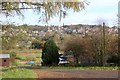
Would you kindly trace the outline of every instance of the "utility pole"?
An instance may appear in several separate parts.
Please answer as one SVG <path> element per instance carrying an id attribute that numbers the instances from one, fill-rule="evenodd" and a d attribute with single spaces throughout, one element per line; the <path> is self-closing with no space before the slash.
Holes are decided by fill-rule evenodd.
<path id="1" fill-rule="evenodd" d="M 118 66 L 120 66 L 120 0 L 118 3 L 118 57 L 119 61 L 118 62 Z M 119 75 L 120 75 L 120 74 L 119 73 Z M 120 80 L 120 79 L 119 78 L 119 80 Z"/>
<path id="2" fill-rule="evenodd" d="M 103 21 L 102 33 L 102 65 L 105 66 L 106 64 L 106 58 L 105 45 L 105 23 Z"/>
<path id="3" fill-rule="evenodd" d="M 106 64 L 106 57 L 105 46 L 106 48 L 105 39 L 105 23 L 103 22 L 101 30 L 101 61 L 100 59 L 101 63 L 101 66 L 105 66 Z"/>
<path id="4" fill-rule="evenodd" d="M 118 3 L 118 58 L 119 62 L 118 60 L 118 66 L 120 66 L 120 0 Z M 118 69 L 118 80 L 120 80 L 120 71 Z"/>

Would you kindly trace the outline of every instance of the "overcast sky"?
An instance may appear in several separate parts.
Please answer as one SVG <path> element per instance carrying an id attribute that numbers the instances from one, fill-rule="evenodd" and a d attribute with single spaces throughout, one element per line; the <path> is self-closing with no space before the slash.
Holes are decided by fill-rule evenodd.
<path id="1" fill-rule="evenodd" d="M 52 19 L 51 20 L 49 23 L 49 25 L 63 25 L 63 23 L 66 24 L 99 24 L 104 21 L 109 26 L 113 26 L 117 24 L 117 20 L 118 8 L 118 3 L 120 0 L 86 0 L 90 3 L 88 4 L 90 5 L 86 6 L 86 9 L 81 11 L 77 13 L 71 12 L 69 12 L 68 16 L 60 22 L 59 23 L 59 18 L 56 17 Z M 40 16 L 34 13 L 30 10 L 28 11 L 27 11 L 23 14 L 25 14 L 25 18 L 23 20 L 22 18 L 17 16 L 13 18 L 14 17 L 10 18 L 12 17 L 7 18 L 2 15 L 0 15 L 1 19 L 0 17 L 0 21 L 2 21 L 4 24 L 6 21 L 11 22 L 15 22 L 15 24 L 23 24 L 38 25 L 45 25 L 45 23 L 41 22 L 38 23 L 39 17 Z"/>

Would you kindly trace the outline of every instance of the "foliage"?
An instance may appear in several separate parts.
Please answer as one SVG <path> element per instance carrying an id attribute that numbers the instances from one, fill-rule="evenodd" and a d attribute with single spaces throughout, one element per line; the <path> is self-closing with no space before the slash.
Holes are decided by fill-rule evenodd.
<path id="1" fill-rule="evenodd" d="M 17 49 L 19 45 L 20 48 L 21 44 L 22 46 L 26 44 L 23 44 L 21 43 L 29 40 L 28 39 L 26 32 L 25 34 L 25 30 L 26 30 L 28 29 L 22 26 L 17 26 L 10 24 L 12 25 L 7 24 L 9 25 L 2 25 L 2 34 L 3 32 L 2 37 L 2 49 L 5 50 Z"/>
<path id="2" fill-rule="evenodd" d="M 16 69 L 10 69 L 6 71 L 2 72 L 5 73 L 1 76 L 4 78 L 12 78 L 10 79 L 16 78 L 36 78 L 38 76 L 31 70 L 29 70 L 24 68 L 18 69 L 20 68 Z M 35 79 L 33 79 L 33 80 L 34 80 Z"/>
<path id="3" fill-rule="evenodd" d="M 9 53 L 10 55 L 10 59 L 11 57 L 10 64 L 13 66 L 17 66 L 18 64 L 16 60 L 15 60 L 17 55 L 16 54 L 15 52 L 11 52 Z"/>
<path id="4" fill-rule="evenodd" d="M 26 56 L 26 60 L 29 61 L 35 61 L 36 59 L 36 58 L 35 54 L 30 54 Z"/>
<path id="5" fill-rule="evenodd" d="M 117 55 L 113 55 L 109 57 L 107 61 L 109 63 L 114 63 L 114 65 L 117 65 L 119 60 L 118 56 Z"/>
<path id="6" fill-rule="evenodd" d="M 10 54 L 11 59 L 12 58 L 16 58 L 16 54 L 14 53 L 12 54 Z"/>
<path id="7" fill-rule="evenodd" d="M 102 33 L 101 31 L 102 27 L 100 27 L 99 26 L 98 31 L 96 31 L 83 37 L 75 36 L 70 37 L 66 42 L 65 47 L 65 52 L 67 52 L 67 54 L 70 50 L 74 52 L 73 53 L 77 55 L 78 61 L 78 63 L 79 61 L 82 66 L 82 64 L 85 65 L 96 65 L 98 66 L 103 65 L 102 61 L 103 59 L 103 55 L 106 63 L 109 56 L 110 58 L 113 55 L 119 55 L 117 54 L 118 52 L 118 39 L 116 33 L 111 33 L 107 30 L 109 30 L 106 26 L 105 29 L 105 51 L 104 55 L 102 51 L 103 49 L 103 42 Z M 75 55 L 74 56 L 76 59 Z"/>
<path id="8" fill-rule="evenodd" d="M 103 63 L 102 59 L 104 58 L 105 60 L 105 64 L 107 60 L 107 56 L 110 56 L 114 54 L 115 56 L 117 54 L 118 48 L 118 42 L 117 35 L 114 33 L 111 34 L 111 32 L 110 34 L 108 30 L 106 26 L 105 28 L 105 39 L 104 37 L 105 41 L 105 45 L 104 43 L 105 48 L 105 52 L 103 55 L 103 39 L 102 34 L 104 33 L 101 32 L 101 28 L 100 26 L 100 31 L 95 33 L 92 35 L 91 36 L 91 42 L 93 46 L 90 47 L 93 47 L 92 51 L 94 54 L 95 63 L 101 65 L 103 65 L 102 61 Z"/>
<path id="9" fill-rule="evenodd" d="M 37 14 L 42 14 L 40 17 L 41 19 L 47 22 L 51 18 L 57 15 L 58 17 L 59 15 L 61 21 L 61 17 L 65 17 L 67 15 L 67 11 L 71 9 L 75 11 L 76 12 L 77 12 L 85 8 L 85 5 L 88 4 L 84 1 L 79 1 L 75 0 L 78 2 L 57 2 L 59 1 L 51 2 L 47 1 L 49 2 L 33 2 L 30 0 L 31 1 L 23 2 L 8 2 L 10 1 L 2 2 L 1 1 L 0 6 L 2 6 L 2 11 L 0 12 L 6 14 L 6 16 L 17 14 L 19 15 L 23 15 L 22 10 L 26 10 L 30 9 L 35 10 L 33 11 L 39 13 Z M 20 6 L 21 5 L 23 6 Z"/>
<path id="10" fill-rule="evenodd" d="M 6 49 L 7 50 L 12 48 L 13 50 L 16 46 L 15 43 L 16 45 L 16 41 L 15 37 L 13 37 L 3 36 L 2 39 L 2 44 L 3 42 L 2 49 Z M 10 39 L 9 40 L 9 38 L 10 38 Z"/>
<path id="11" fill-rule="evenodd" d="M 75 63 L 77 66 L 80 61 L 79 60 L 80 56 L 82 56 L 83 54 L 83 47 L 84 47 L 82 43 L 82 38 L 78 37 L 74 37 L 74 38 L 69 40 L 66 44 L 65 51 L 66 53 L 71 52 L 72 52 L 75 59 Z"/>
<path id="12" fill-rule="evenodd" d="M 52 65 L 57 65 L 59 61 L 59 57 L 58 48 L 56 44 L 53 40 L 48 40 L 44 45 L 42 52 L 42 57 L 43 65 L 47 66 L 47 65 L 51 66 Z"/>
<path id="13" fill-rule="evenodd" d="M 42 44 L 38 41 L 33 41 L 31 45 L 31 48 L 34 49 L 38 49 L 42 48 Z"/>

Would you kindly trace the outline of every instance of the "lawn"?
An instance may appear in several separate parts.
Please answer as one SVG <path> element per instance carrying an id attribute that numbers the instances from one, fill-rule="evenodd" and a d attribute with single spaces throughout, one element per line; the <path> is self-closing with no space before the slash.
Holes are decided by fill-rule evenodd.
<path id="1" fill-rule="evenodd" d="M 11 78 L 8 80 L 12 79 L 11 80 L 14 78 L 18 78 L 16 79 L 23 78 L 32 78 L 33 80 L 37 80 L 34 78 L 37 78 L 37 74 L 31 70 L 23 68 L 17 68 L 11 69 L 12 68 L 5 70 L 2 72 L 2 78 Z"/>

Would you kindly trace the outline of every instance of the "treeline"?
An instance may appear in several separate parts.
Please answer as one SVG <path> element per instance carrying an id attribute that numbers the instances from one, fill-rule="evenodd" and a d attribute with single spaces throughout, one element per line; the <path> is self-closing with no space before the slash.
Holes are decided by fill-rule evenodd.
<path id="1" fill-rule="evenodd" d="M 67 42 L 65 45 L 66 47 L 65 46 L 65 51 L 66 53 L 70 53 L 70 51 L 73 55 L 75 59 L 74 63 L 77 65 L 80 63 L 82 65 L 91 65 L 104 66 L 113 64 L 115 65 L 119 65 L 119 62 L 120 58 L 118 56 L 119 52 L 118 54 L 118 34 L 114 33 L 110 33 L 109 29 L 107 29 L 106 25 L 105 27 L 105 23 L 103 23 L 103 26 L 100 25 L 99 31 L 96 31 L 90 34 L 90 35 L 88 34 L 83 37 L 77 36 L 73 37 L 68 41 Z"/>
<path id="2" fill-rule="evenodd" d="M 104 66 L 109 64 L 107 63 L 114 63 L 112 64 L 117 65 L 119 60 L 118 57 L 118 37 L 115 35 L 106 35 L 105 42 L 105 51 L 103 54 L 103 46 L 102 37 L 98 34 L 96 32 L 96 34 L 89 36 L 84 37 L 80 37 L 76 36 L 71 38 L 67 41 L 65 45 L 65 49 L 64 50 L 66 55 L 72 54 L 73 55 L 75 59 L 74 63 L 77 65 L 79 64 L 82 65 L 89 65 Z M 104 59 L 105 61 L 105 62 L 103 61 Z"/>

